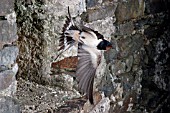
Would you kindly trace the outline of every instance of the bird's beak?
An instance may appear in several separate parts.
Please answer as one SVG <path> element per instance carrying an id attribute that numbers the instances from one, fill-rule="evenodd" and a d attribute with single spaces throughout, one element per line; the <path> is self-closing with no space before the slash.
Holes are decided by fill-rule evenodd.
<path id="1" fill-rule="evenodd" d="M 111 46 L 107 46 L 106 49 L 107 52 L 109 50 L 113 47 Z"/>
<path id="2" fill-rule="evenodd" d="M 106 49 L 107 52 L 109 50 L 113 47 L 111 42 L 107 42 Z"/>
<path id="3" fill-rule="evenodd" d="M 97 46 L 97 49 L 102 50 L 106 50 L 106 51 L 111 49 L 112 47 L 112 43 L 106 40 L 101 41 Z"/>

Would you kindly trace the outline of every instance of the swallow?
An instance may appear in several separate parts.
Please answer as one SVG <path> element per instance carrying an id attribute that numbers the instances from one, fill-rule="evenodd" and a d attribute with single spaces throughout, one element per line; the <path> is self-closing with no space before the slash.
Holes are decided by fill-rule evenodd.
<path id="1" fill-rule="evenodd" d="M 77 26 L 73 20 L 70 14 L 69 7 L 68 8 L 68 16 L 66 16 L 66 20 L 64 25 L 62 31 L 61 35 L 59 39 L 59 51 L 62 50 L 64 51 L 76 44 L 78 44 L 78 61 L 76 71 L 76 79 L 78 82 L 78 87 L 79 91 L 83 94 L 86 94 L 87 99 L 89 99 L 90 103 L 93 104 L 94 104 L 93 95 L 93 87 L 94 79 L 96 72 L 96 70 L 99 65 L 101 61 L 102 53 L 102 51 L 106 51 L 112 48 L 112 44 L 104 38 L 104 36 L 97 31 L 85 26 Z"/>

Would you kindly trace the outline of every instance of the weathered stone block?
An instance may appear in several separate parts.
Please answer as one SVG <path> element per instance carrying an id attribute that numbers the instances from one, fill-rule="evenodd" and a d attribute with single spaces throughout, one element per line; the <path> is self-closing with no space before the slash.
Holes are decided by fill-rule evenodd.
<path id="1" fill-rule="evenodd" d="M 0 91 L 7 88 L 13 81 L 13 79 L 12 79 L 14 75 L 15 77 L 15 73 L 14 72 L 10 70 L 8 70 L 0 72 Z"/>
<path id="2" fill-rule="evenodd" d="M 16 91 L 17 83 L 16 78 L 15 76 L 18 71 L 18 65 L 15 63 L 10 71 L 9 69 L 7 70 L 1 71 L 0 74 L 0 95 L 7 96 L 12 96 Z"/>
<path id="3" fill-rule="evenodd" d="M 105 4 L 104 6 L 97 7 L 94 9 L 95 8 L 91 9 L 88 9 L 86 13 L 83 15 L 82 14 L 82 19 L 85 21 L 89 22 L 98 20 L 105 19 L 107 17 L 113 17 L 117 6 L 117 3 L 113 3 L 109 4 Z"/>
<path id="4" fill-rule="evenodd" d="M 114 18 L 110 17 L 107 18 L 102 20 L 94 21 L 95 22 L 85 24 L 85 26 L 88 26 L 93 29 L 97 31 L 103 35 L 105 39 L 106 37 L 107 40 L 111 39 L 112 36 L 115 32 L 115 26 L 113 24 Z"/>
<path id="5" fill-rule="evenodd" d="M 19 103 L 18 101 L 10 97 L 1 96 L 0 99 L 0 113 L 21 113 Z"/>
<path id="6" fill-rule="evenodd" d="M 12 65 L 15 61 L 17 57 L 19 51 L 18 47 L 14 46 L 10 46 L 12 47 L 6 47 L 1 50 L 0 51 L 0 67 L 1 65 L 4 66 L 2 65 L 6 66 L 10 66 L 11 63 Z"/>
<path id="7" fill-rule="evenodd" d="M 1 0 L 0 3 L 0 16 L 3 16 L 10 13 L 14 11 L 14 1 L 16 0 Z"/>
<path id="8" fill-rule="evenodd" d="M 119 3 L 116 9 L 115 13 L 117 22 L 120 23 L 124 21 L 139 17 L 140 15 L 141 17 L 144 13 L 145 7 L 144 0 L 128 0 L 120 2 Z"/>
<path id="9" fill-rule="evenodd" d="M 17 37 L 18 39 L 16 32 L 17 34 L 17 27 L 16 23 L 11 24 L 7 22 L 9 21 L 5 20 L 4 21 L 0 21 L 0 49 L 2 49 L 3 45 L 6 44 L 11 44 L 12 42 L 17 40 Z"/>
<path id="10" fill-rule="evenodd" d="M 132 34 L 133 30 L 134 30 L 134 26 L 132 21 L 122 24 L 120 24 L 115 28 L 117 28 L 116 31 L 116 35 L 128 35 Z"/>
<path id="11" fill-rule="evenodd" d="M 138 34 L 135 35 L 126 37 L 127 38 L 123 38 L 123 37 L 119 40 L 118 41 L 118 46 L 120 51 L 119 52 L 118 58 L 119 57 L 120 58 L 124 58 L 129 56 L 130 55 L 134 54 L 134 52 L 139 51 L 143 45 L 143 36 Z"/>

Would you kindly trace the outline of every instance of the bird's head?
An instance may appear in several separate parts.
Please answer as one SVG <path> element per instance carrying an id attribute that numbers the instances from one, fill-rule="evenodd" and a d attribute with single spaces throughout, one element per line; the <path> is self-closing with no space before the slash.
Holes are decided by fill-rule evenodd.
<path id="1" fill-rule="evenodd" d="M 106 51 L 112 48 L 112 44 L 108 41 L 104 39 L 97 45 L 97 49 L 102 50 L 106 50 Z"/>

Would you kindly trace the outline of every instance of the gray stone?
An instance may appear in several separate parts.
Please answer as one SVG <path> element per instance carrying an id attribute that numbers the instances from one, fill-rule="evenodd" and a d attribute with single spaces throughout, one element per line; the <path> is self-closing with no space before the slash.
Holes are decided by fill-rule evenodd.
<path id="1" fill-rule="evenodd" d="M 14 12 L 14 1 L 16 0 L 1 0 L 0 7 L 0 16 L 3 16 L 12 12 L 13 10 Z"/>
<path id="2" fill-rule="evenodd" d="M 132 69 L 133 71 L 137 71 L 139 67 L 141 61 L 141 57 L 142 55 L 139 51 L 137 54 L 136 52 L 133 56 L 133 65 Z"/>
<path id="3" fill-rule="evenodd" d="M 115 26 L 113 25 L 114 19 L 115 18 L 109 17 L 107 18 L 103 19 L 105 20 L 100 20 L 89 23 L 86 23 L 85 26 L 87 26 L 97 31 L 104 36 L 105 39 L 110 40 L 111 39 L 113 34 L 114 34 L 115 30 Z M 117 42 L 113 39 L 112 42 L 114 44 Z"/>
<path id="4" fill-rule="evenodd" d="M 120 23 L 122 23 L 124 21 L 129 20 L 133 18 L 136 18 L 140 16 L 143 16 L 144 14 L 145 7 L 144 0 L 122 0 L 124 1 L 120 0 L 119 1 L 121 2 L 118 4 L 118 8 L 117 6 L 115 13 L 117 22 Z"/>
<path id="5" fill-rule="evenodd" d="M 82 14 L 82 19 L 85 21 L 90 22 L 98 20 L 105 19 L 107 17 L 113 17 L 117 6 L 117 3 L 109 3 L 111 4 L 106 4 L 102 6 L 97 7 L 92 9 L 88 9 L 86 13 L 83 15 Z"/>
<path id="6" fill-rule="evenodd" d="M 133 63 L 133 56 L 131 54 L 126 60 L 126 72 L 128 72 L 132 69 Z"/>
<path id="7" fill-rule="evenodd" d="M 0 96 L 0 113 L 22 113 L 20 111 L 20 107 L 18 101 L 17 100 L 10 97 Z"/>
<path id="8" fill-rule="evenodd" d="M 132 34 L 133 30 L 134 30 L 134 26 L 132 21 L 128 22 L 125 22 L 127 23 L 117 25 L 116 29 L 117 27 L 116 31 L 116 35 L 128 35 Z"/>
<path id="9" fill-rule="evenodd" d="M 127 92 L 131 90 L 134 84 L 134 77 L 132 75 L 135 73 L 131 71 L 131 72 L 120 75 L 122 76 L 121 79 L 122 77 L 122 81 L 121 81 L 123 85 L 125 92 L 124 91 L 125 95 L 124 93 L 125 96 Z"/>
<path id="10" fill-rule="evenodd" d="M 99 91 L 103 91 L 107 97 L 108 96 L 109 96 L 116 90 L 117 84 L 118 83 L 120 82 L 119 78 L 116 77 L 114 73 L 113 74 L 111 67 L 112 69 L 112 65 L 110 65 L 108 70 L 108 68 L 107 67 L 103 77 L 99 80 L 101 80 L 101 83 L 99 85 Z"/>
<path id="11" fill-rule="evenodd" d="M 15 62 L 19 51 L 18 47 L 14 46 L 10 46 L 12 47 L 6 47 L 1 50 L 0 51 L 0 67 L 2 65 L 7 66 L 11 67 L 9 66 Z"/>
<path id="12" fill-rule="evenodd" d="M 15 76 L 15 73 L 14 72 L 10 70 L 8 70 L 0 72 L 0 91 L 8 87 L 13 81 L 13 76 Z"/>
<path id="13" fill-rule="evenodd" d="M 120 58 L 124 58 L 129 56 L 130 55 L 135 54 L 133 53 L 139 51 L 143 45 L 143 36 L 139 34 L 136 34 L 134 35 L 120 38 L 120 40 L 118 40 L 118 46 L 120 49 L 118 57 Z"/>
<path id="14" fill-rule="evenodd" d="M 0 68 L 0 72 L 6 70 L 8 70 L 8 67 L 3 65 L 1 65 Z"/>
<path id="15" fill-rule="evenodd" d="M 12 24 L 7 21 L 8 20 L 2 20 L 4 21 L 0 21 L 0 49 L 2 49 L 2 47 L 6 44 L 10 44 L 15 41 L 16 41 L 18 37 L 16 33 L 17 33 L 17 27 L 16 23 L 12 23 Z"/>
<path id="16" fill-rule="evenodd" d="M 116 60 L 114 64 L 112 64 L 111 69 L 112 73 L 116 74 L 117 75 L 124 73 L 125 73 L 126 67 L 125 61 L 121 60 Z"/>
<path id="17" fill-rule="evenodd" d="M 132 39 L 129 37 L 120 37 L 120 39 L 116 42 L 118 42 L 119 52 L 118 56 L 119 58 L 126 57 L 129 55 L 129 51 L 126 50 L 129 50 L 132 45 L 131 42 L 132 44 Z"/>
<path id="18" fill-rule="evenodd" d="M 15 76 L 18 71 L 18 67 L 17 63 L 15 63 L 12 68 L 11 70 L 7 70 L 3 71 L 0 72 L 0 95 L 7 96 L 12 96 L 16 91 L 17 83 L 16 78 Z"/>
<path id="19" fill-rule="evenodd" d="M 115 49 L 111 49 L 111 50 L 105 52 L 104 54 L 105 60 L 106 58 L 106 63 L 107 63 L 111 62 L 117 58 L 117 51 Z"/>
<path id="20" fill-rule="evenodd" d="M 91 113 L 109 113 L 110 105 L 110 99 L 108 97 L 104 97 L 103 95 L 103 97 L 100 101 L 90 112 Z"/>
<path id="21" fill-rule="evenodd" d="M 63 102 L 68 101 L 73 98 L 78 97 L 80 97 L 80 94 L 76 91 L 73 89 L 68 89 L 64 87 L 61 87 L 61 88 L 57 86 L 53 87 L 45 85 L 41 85 L 34 82 L 26 81 L 22 79 L 19 79 L 18 81 L 18 85 L 16 94 L 15 94 L 17 99 L 18 99 L 21 104 L 22 112 L 23 113 L 41 113 L 45 112 L 46 113 L 51 112 L 56 113 L 60 113 L 60 112 L 56 112 L 54 111 L 52 110 L 56 110 L 56 109 L 64 104 Z M 73 105 L 71 108 L 73 109 Z M 61 112 L 61 113 L 65 113 L 63 112 Z M 60 82 L 59 80 L 58 82 Z M 63 82 L 64 84 L 64 81 Z"/>
<path id="22" fill-rule="evenodd" d="M 13 81 L 9 86 L 8 88 L 7 86 L 7 88 L 0 91 L 0 95 L 4 96 L 8 96 L 13 97 L 15 95 L 17 88 L 17 82 L 18 81 L 14 80 Z M 14 79 L 16 78 L 14 77 L 13 77 Z"/>

